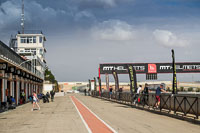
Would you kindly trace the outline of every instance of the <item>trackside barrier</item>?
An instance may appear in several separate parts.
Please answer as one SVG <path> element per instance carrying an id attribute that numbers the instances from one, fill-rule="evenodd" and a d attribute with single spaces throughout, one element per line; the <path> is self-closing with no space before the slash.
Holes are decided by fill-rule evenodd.
<path id="1" fill-rule="evenodd" d="M 200 104 L 199 106 L 200 100 L 200 96 L 196 95 L 186 94 L 188 95 L 178 94 L 174 95 L 170 93 L 162 93 L 160 97 L 160 105 L 158 109 L 161 111 L 167 111 L 168 113 L 171 112 L 177 115 L 180 114 L 183 116 L 191 116 L 197 119 L 199 118 L 200 114 Z M 98 91 L 92 91 L 91 94 L 94 97 L 99 97 L 105 99 L 114 101 L 126 104 L 130 104 L 128 105 L 134 106 L 134 100 L 136 100 L 137 107 L 138 106 L 145 108 L 143 107 L 148 107 L 148 109 L 153 108 L 154 108 L 155 110 L 157 101 L 156 98 L 155 93 L 149 93 L 148 95 L 144 94 L 141 94 L 137 96 L 135 95 L 136 94 L 132 95 L 128 92 L 115 92 L 110 95 L 111 94 L 107 91 L 102 92 L 100 97 Z"/>

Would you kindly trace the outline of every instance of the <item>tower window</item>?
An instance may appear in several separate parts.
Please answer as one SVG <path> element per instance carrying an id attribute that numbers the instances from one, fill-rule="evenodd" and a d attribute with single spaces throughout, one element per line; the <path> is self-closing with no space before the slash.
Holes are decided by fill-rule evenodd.
<path id="1" fill-rule="evenodd" d="M 43 37 L 40 37 L 39 40 L 40 43 L 44 42 L 43 41 Z"/>
<path id="2" fill-rule="evenodd" d="M 36 43 L 36 36 L 30 36 L 28 37 L 21 37 L 21 43 Z"/>

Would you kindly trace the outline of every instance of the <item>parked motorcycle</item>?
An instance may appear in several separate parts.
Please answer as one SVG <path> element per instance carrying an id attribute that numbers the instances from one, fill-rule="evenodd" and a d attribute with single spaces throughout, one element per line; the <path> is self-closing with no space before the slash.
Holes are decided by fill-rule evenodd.
<path id="1" fill-rule="evenodd" d="M 42 96 L 43 102 L 44 103 L 48 102 L 49 104 L 49 100 L 47 96 L 45 95 Z"/>

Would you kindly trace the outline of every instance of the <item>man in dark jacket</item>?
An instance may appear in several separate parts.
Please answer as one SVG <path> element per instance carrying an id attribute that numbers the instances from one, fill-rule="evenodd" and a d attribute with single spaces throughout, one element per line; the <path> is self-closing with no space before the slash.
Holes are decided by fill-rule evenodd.
<path id="1" fill-rule="evenodd" d="M 51 92 L 50 90 L 51 100 L 53 103 L 55 93 L 53 89 Z"/>

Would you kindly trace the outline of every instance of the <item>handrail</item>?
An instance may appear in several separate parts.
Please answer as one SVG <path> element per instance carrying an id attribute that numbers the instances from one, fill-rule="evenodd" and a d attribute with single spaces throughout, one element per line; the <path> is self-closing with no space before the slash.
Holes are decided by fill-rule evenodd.
<path id="1" fill-rule="evenodd" d="M 161 111 L 164 109 L 170 111 L 168 112 L 174 111 L 173 114 L 181 113 L 184 115 L 182 116 L 187 116 L 188 114 L 193 115 L 195 115 L 195 118 L 198 119 L 200 115 L 199 108 L 200 97 L 198 96 L 190 96 L 179 94 L 174 95 L 170 93 L 162 93 L 160 97 L 160 104 L 158 109 Z M 135 94 L 132 96 L 130 92 L 119 92 L 115 93 L 114 91 L 111 95 L 108 91 L 105 91 L 101 93 L 101 98 L 104 98 L 109 100 L 113 100 L 117 102 L 121 102 L 127 104 L 127 103 L 132 106 L 133 104 L 134 96 L 137 94 Z M 141 104 L 143 108 L 147 105 L 149 110 L 150 107 L 155 109 L 156 102 L 156 97 L 155 93 L 152 93 L 148 94 L 139 94 L 140 100 L 138 103 L 139 107 Z M 91 93 L 93 97 L 99 97 L 99 95 L 98 91 L 94 91 Z"/>

